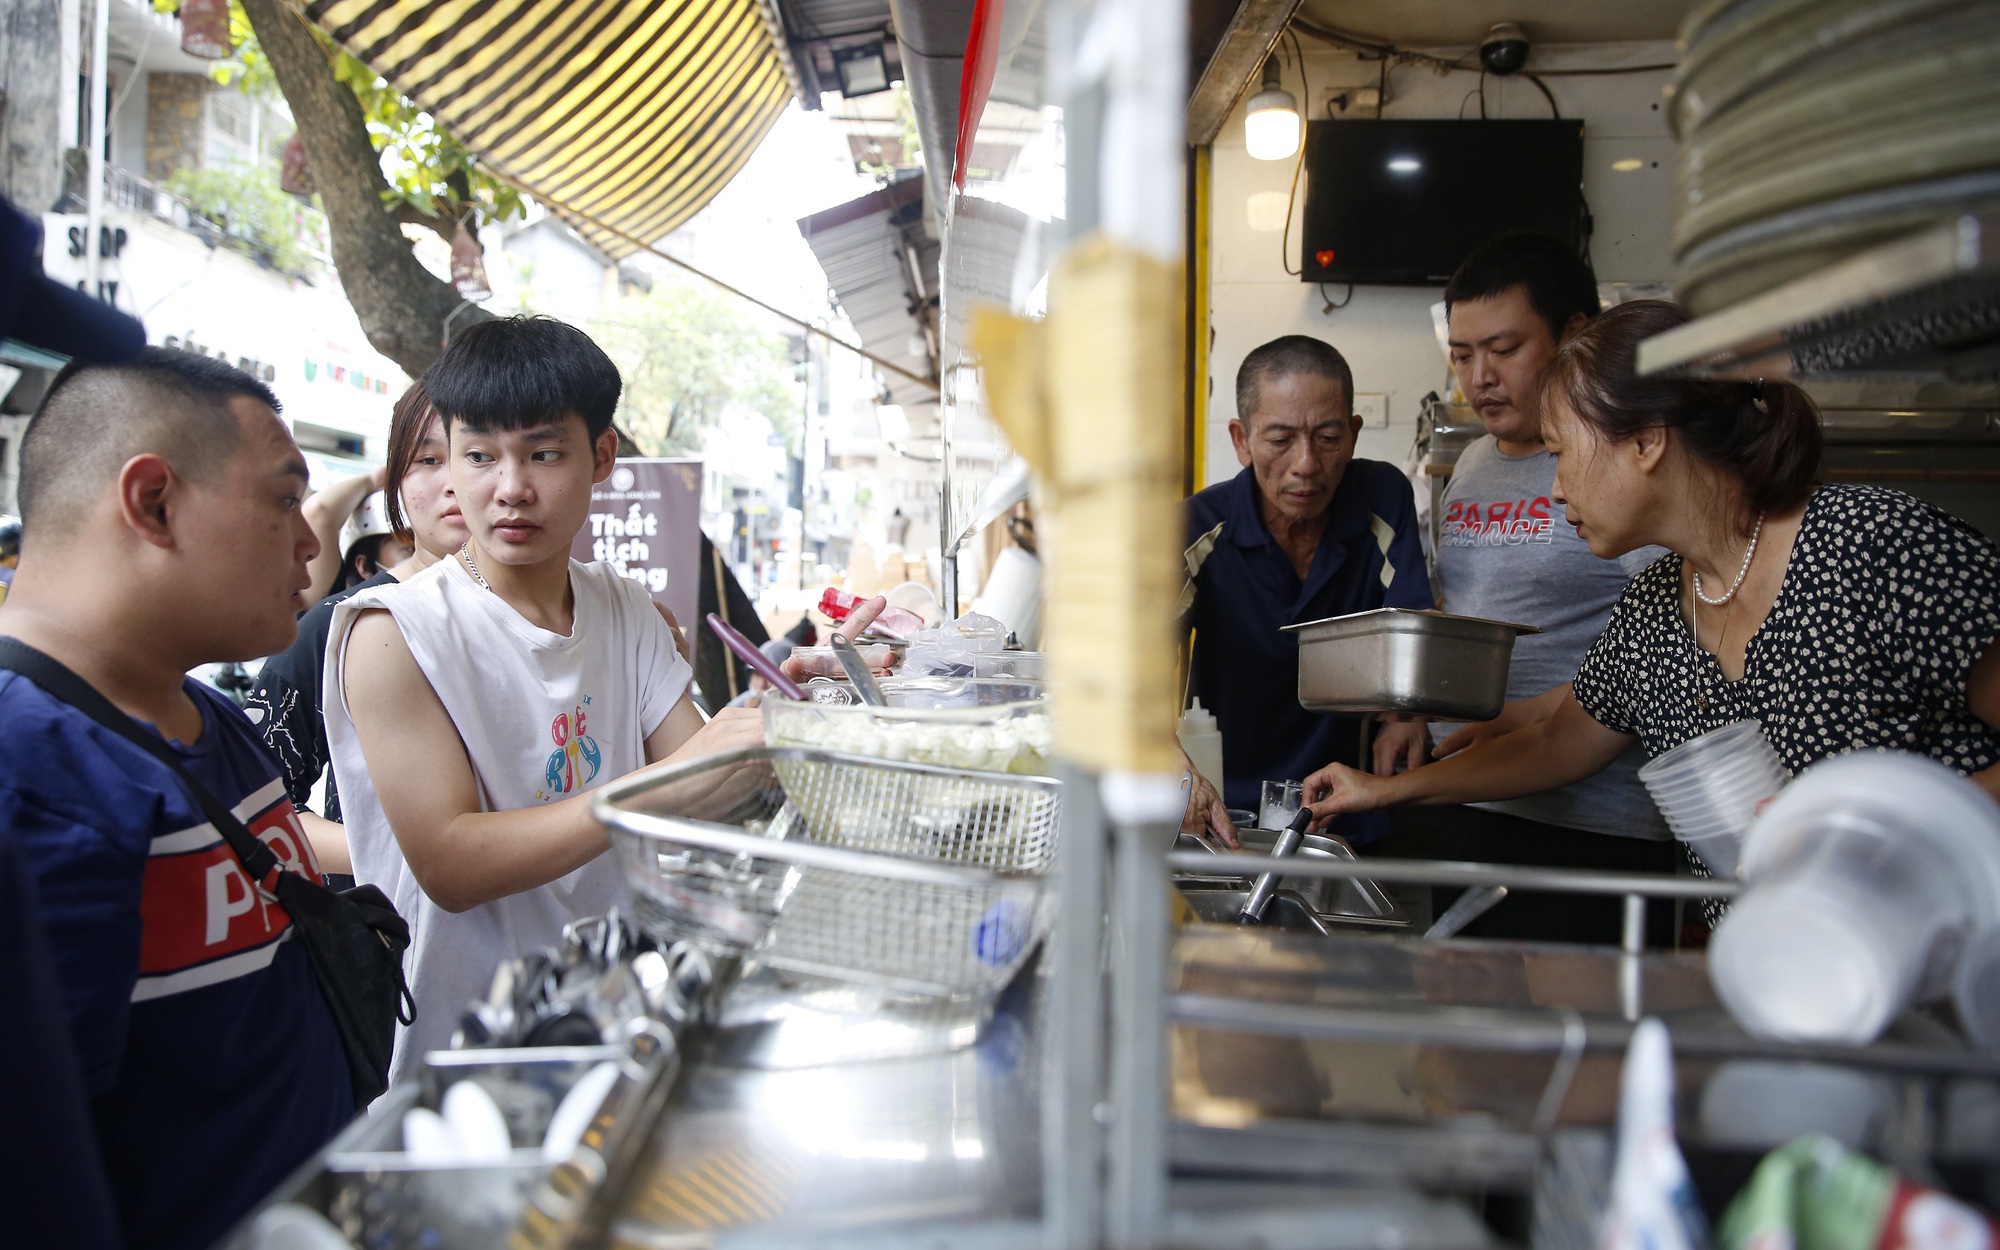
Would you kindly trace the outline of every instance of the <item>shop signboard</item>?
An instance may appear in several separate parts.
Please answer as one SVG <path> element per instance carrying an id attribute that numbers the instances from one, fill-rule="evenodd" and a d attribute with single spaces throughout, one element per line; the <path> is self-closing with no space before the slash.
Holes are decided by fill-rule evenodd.
<path id="1" fill-rule="evenodd" d="M 620 458 L 608 479 L 593 488 L 590 518 L 574 544 L 572 554 L 577 560 L 609 562 L 620 574 L 643 583 L 656 600 L 663 602 L 690 634 L 697 626 L 700 568 L 700 502 L 703 462 L 690 459 Z"/>
<path id="2" fill-rule="evenodd" d="M 367 440 L 370 462 L 380 462 L 392 405 L 408 383 L 398 367 L 371 348 L 349 302 L 336 281 L 299 282 L 154 213 L 108 208 L 98 241 L 103 260 L 102 297 L 122 311 L 144 318 L 149 342 L 227 361 L 270 385 L 282 402 L 287 420 Z M 87 285 L 89 234 L 84 214 L 44 214 L 44 270 L 53 279 L 81 290 Z"/>

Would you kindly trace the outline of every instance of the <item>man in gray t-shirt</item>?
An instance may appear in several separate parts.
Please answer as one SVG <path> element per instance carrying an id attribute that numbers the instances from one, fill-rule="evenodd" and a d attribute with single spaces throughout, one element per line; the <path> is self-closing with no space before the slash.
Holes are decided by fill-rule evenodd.
<path id="1" fill-rule="evenodd" d="M 1647 547 L 1613 561 L 1596 557 L 1550 499 L 1556 458 L 1543 448 L 1504 450 L 1502 441 L 1490 433 L 1467 448 L 1457 462 L 1444 498 L 1436 561 L 1447 612 L 1538 625 L 1544 632 L 1520 637 L 1514 647 L 1507 692 L 1510 703 L 1542 699 L 1512 711 L 1513 718 L 1554 705 L 1546 696 L 1569 684 L 1584 653 L 1601 632 L 1628 580 L 1665 552 Z M 1646 757 L 1637 746 L 1609 768 L 1581 782 L 1543 794 L 1477 806 L 1563 827 L 1622 837 L 1658 840 L 1671 836 L 1635 773 Z M 1431 725 L 1433 741 L 1442 743 L 1461 726 L 1442 722 Z"/>
<path id="2" fill-rule="evenodd" d="M 1436 724 L 1431 729 L 1440 756 L 1547 716 L 1569 695 L 1569 682 L 1630 577 L 1665 552 L 1649 548 L 1612 562 L 1595 557 L 1551 499 L 1556 459 L 1542 445 L 1539 415 L 1531 403 L 1532 383 L 1560 340 L 1599 310 L 1594 277 L 1577 253 L 1547 236 L 1515 234 L 1491 240 L 1463 264 L 1445 290 L 1451 357 L 1461 388 L 1488 430 L 1458 460 L 1443 501 L 1437 567 L 1446 612 L 1537 625 L 1545 632 L 1517 640 L 1509 678 L 1507 709 L 1498 720 L 1475 726 Z M 1404 810 L 1385 853 L 1494 862 L 1666 872 L 1677 862 L 1671 837 L 1635 773 L 1644 755 L 1636 750 L 1593 778 L 1547 794 L 1471 807 Z M 1620 900 L 1517 892 L 1469 931 L 1485 936 L 1615 943 L 1620 929 Z M 1649 935 L 1659 945 L 1671 937 L 1671 910 L 1655 903 Z M 1456 892 L 1435 891 L 1434 906 L 1445 906 Z"/>

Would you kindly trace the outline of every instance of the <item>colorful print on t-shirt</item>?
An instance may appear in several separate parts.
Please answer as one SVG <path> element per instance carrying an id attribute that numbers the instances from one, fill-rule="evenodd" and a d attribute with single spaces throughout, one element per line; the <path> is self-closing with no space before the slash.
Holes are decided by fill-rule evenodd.
<path id="1" fill-rule="evenodd" d="M 601 765 L 601 755 L 597 742 L 588 735 L 585 707 L 592 701 L 587 695 L 581 704 L 575 706 L 572 712 L 558 713 L 551 725 L 551 736 L 557 748 L 549 757 L 545 775 L 546 792 L 554 794 L 571 794 L 588 785 L 597 774 Z"/>
<path id="2" fill-rule="evenodd" d="M 1513 546 L 1530 543 L 1549 544 L 1554 541 L 1556 510 L 1549 495 L 1493 501 L 1454 501 L 1448 504 L 1442 527 L 1441 540 L 1445 545 L 1462 547 Z"/>

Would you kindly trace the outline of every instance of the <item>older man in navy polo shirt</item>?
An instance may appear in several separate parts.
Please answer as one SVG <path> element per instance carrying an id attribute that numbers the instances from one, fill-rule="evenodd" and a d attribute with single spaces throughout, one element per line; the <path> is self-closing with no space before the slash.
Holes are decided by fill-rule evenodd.
<path id="1" fill-rule="evenodd" d="M 1256 809 L 1263 780 L 1300 780 L 1332 760 L 1360 764 L 1362 719 L 1308 712 L 1297 701 L 1297 639 L 1282 626 L 1384 607 L 1431 609 L 1434 605 L 1422 552 L 1411 485 L 1394 466 L 1353 457 L 1361 421 L 1352 411 L 1352 370 L 1338 351 L 1318 339 L 1292 334 L 1262 345 L 1246 356 L 1236 380 L 1237 415 L 1228 428 L 1243 471 L 1187 500 L 1189 585 L 1186 618 L 1194 630 L 1192 692 L 1216 715 L 1223 738 L 1225 782 L 1221 796 L 1200 784 L 1188 818 L 1227 836 L 1233 833 L 1221 806 Z M 1372 762 L 1379 773 L 1428 758 L 1421 724 L 1390 722 L 1379 725 Z M 1337 820 L 1333 830 L 1360 844 L 1388 831 L 1382 812 Z"/>

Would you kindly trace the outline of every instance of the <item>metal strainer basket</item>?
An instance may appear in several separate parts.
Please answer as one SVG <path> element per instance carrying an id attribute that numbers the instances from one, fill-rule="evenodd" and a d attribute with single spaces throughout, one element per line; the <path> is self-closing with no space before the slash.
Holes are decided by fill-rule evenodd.
<path id="1" fill-rule="evenodd" d="M 636 919 L 658 939 L 694 941 L 717 954 L 744 954 L 773 967 L 863 982 L 921 996 L 985 998 L 1004 988 L 1047 928 L 1046 875 L 1056 849 L 1060 786 L 1051 779 L 873 759 L 799 747 L 759 747 L 697 761 L 603 788 L 593 802 L 633 891 Z"/>

